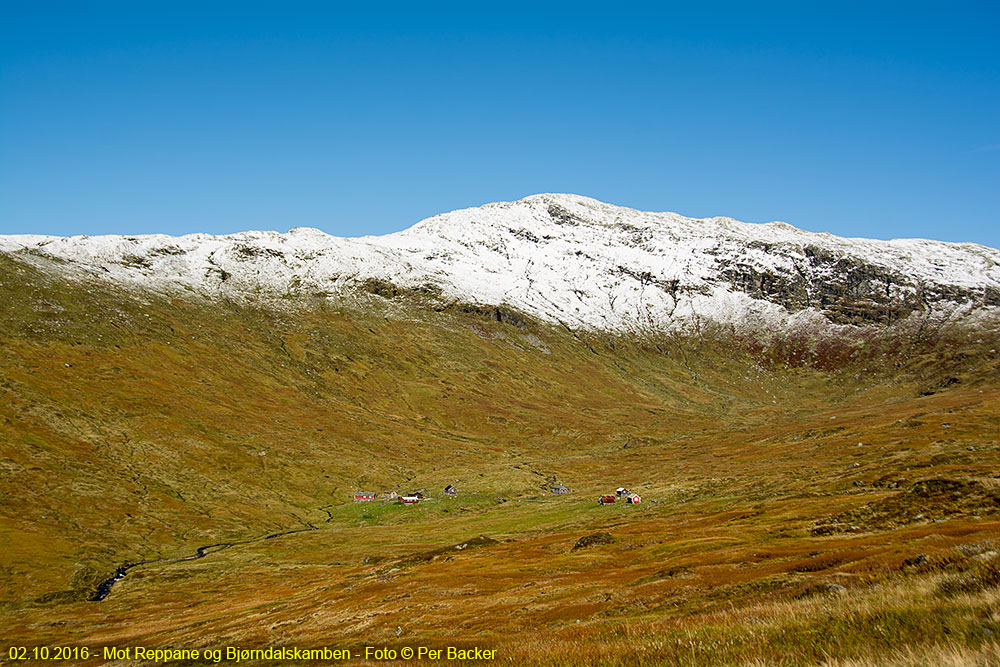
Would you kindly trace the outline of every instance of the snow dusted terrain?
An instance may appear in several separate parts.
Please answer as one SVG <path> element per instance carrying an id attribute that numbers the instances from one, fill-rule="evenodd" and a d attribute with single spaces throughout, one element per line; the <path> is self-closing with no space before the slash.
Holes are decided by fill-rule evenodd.
<path id="1" fill-rule="evenodd" d="M 506 306 L 550 322 L 613 331 L 684 328 L 706 319 L 738 326 L 882 326 L 916 315 L 992 312 L 1000 307 L 1000 251 L 983 246 L 920 240 L 849 239 L 801 231 L 783 223 L 749 224 L 726 218 L 693 219 L 670 213 L 641 212 L 574 195 L 540 194 L 517 201 L 496 203 L 434 216 L 398 233 L 379 237 L 339 238 L 306 227 L 286 232 L 245 232 L 231 235 L 54 237 L 29 235 L 0 236 L 0 252 L 74 278 L 94 278 L 160 291 L 289 300 L 299 296 L 374 293 L 403 299 L 411 291 L 442 302 Z"/>

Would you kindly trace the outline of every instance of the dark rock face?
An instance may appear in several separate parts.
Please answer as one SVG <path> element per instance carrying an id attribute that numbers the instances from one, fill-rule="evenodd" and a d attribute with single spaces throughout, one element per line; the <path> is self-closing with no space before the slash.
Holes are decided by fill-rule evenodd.
<path id="1" fill-rule="evenodd" d="M 769 301 L 794 312 L 810 307 L 820 310 L 835 324 L 886 325 L 904 318 L 915 311 L 927 310 L 930 303 L 938 301 L 993 306 L 1000 305 L 1000 291 L 991 288 L 973 289 L 920 283 L 903 274 L 847 256 L 838 256 L 828 250 L 815 246 L 807 246 L 794 253 L 778 245 L 760 244 L 757 250 L 793 259 L 795 273 L 763 272 L 750 265 L 718 256 L 716 260 L 719 276 L 735 290 L 743 292 L 754 298 Z"/>
<path id="2" fill-rule="evenodd" d="M 453 311 L 480 316 L 523 329 L 527 326 L 528 322 L 526 317 L 512 308 L 505 306 L 497 306 L 469 303 L 453 303 L 437 307 L 436 310 L 443 311 Z"/>
<path id="3" fill-rule="evenodd" d="M 556 204 L 550 204 L 547 210 L 550 217 L 558 224 L 574 226 L 581 224 L 581 220 L 564 208 Z"/>
<path id="4" fill-rule="evenodd" d="M 807 263 L 796 265 L 796 274 L 761 273 L 751 266 L 727 263 L 720 259 L 720 276 L 736 289 L 758 299 L 766 300 L 782 306 L 791 312 L 811 307 L 822 310 L 830 321 L 837 324 L 887 324 L 900 319 L 921 308 L 923 301 L 919 286 L 909 284 L 904 276 L 892 274 L 881 268 L 848 258 L 835 259 L 822 249 L 806 247 Z"/>
<path id="5" fill-rule="evenodd" d="M 440 288 L 434 285 L 426 284 L 414 287 L 401 287 L 388 280 L 376 278 L 368 278 L 358 285 L 362 291 L 382 297 L 386 299 L 394 299 L 402 297 L 432 297 L 437 298 L 440 294 Z"/>
<path id="6" fill-rule="evenodd" d="M 253 261 L 261 258 L 268 257 L 275 259 L 283 259 L 284 255 L 280 252 L 271 248 L 246 244 L 248 243 L 244 243 L 233 246 L 232 253 L 238 261 Z"/>

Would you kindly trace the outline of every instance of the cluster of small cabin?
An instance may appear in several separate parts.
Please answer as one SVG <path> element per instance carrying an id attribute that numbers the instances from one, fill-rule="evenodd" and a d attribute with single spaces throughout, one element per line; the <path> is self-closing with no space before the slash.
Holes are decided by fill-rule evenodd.
<path id="1" fill-rule="evenodd" d="M 354 492 L 353 498 L 354 502 L 373 502 L 380 495 L 383 500 L 396 501 L 402 504 L 416 504 L 425 498 L 424 493 L 420 491 L 416 491 L 406 494 L 401 494 L 396 491 L 392 490 L 377 494 L 374 492 Z M 457 489 L 452 485 L 448 485 L 444 490 L 444 494 L 449 497 L 455 497 L 458 493 Z"/>
<path id="2" fill-rule="evenodd" d="M 425 498 L 424 493 L 420 491 L 415 491 L 408 494 L 401 494 L 396 491 L 385 491 L 380 494 L 373 492 L 355 492 L 353 496 L 354 502 L 374 502 L 380 495 L 383 500 L 396 501 L 402 504 L 416 504 Z M 615 504 L 619 499 L 628 504 L 638 505 L 642 502 L 641 496 L 623 487 L 619 487 L 614 494 L 604 494 L 599 497 L 598 501 L 600 505 L 606 505 Z M 570 489 L 563 485 L 558 484 L 551 487 L 551 492 L 558 494 L 570 493 Z M 454 497 L 458 495 L 458 490 L 452 485 L 447 485 L 444 490 L 444 496 L 449 497 Z"/>
<path id="3" fill-rule="evenodd" d="M 624 499 L 624 502 L 628 504 L 640 504 L 642 500 L 640 495 L 629 491 L 629 490 L 623 487 L 619 487 L 616 491 L 614 495 L 610 494 L 605 494 L 600 496 L 598 501 L 600 505 L 608 505 L 616 503 L 619 498 Z"/>

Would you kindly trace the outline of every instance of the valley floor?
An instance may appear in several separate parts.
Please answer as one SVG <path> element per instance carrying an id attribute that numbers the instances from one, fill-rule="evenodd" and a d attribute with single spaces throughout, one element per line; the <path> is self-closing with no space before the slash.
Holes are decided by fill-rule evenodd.
<path id="1" fill-rule="evenodd" d="M 821 414 L 794 426 L 818 434 L 789 448 L 776 425 L 735 433 L 711 433 L 677 444 L 640 446 L 572 460 L 537 457 L 512 463 L 510 469 L 568 482 L 575 492 L 561 497 L 543 491 L 504 499 L 467 481 L 456 499 L 435 491 L 419 505 L 344 502 L 303 511 L 299 520 L 317 529 L 213 551 L 200 560 L 141 565 L 116 584 L 104 601 L 47 602 L 43 599 L 4 611 L 1 634 L 10 646 L 224 647 L 325 646 L 363 651 L 365 647 L 477 647 L 497 650 L 497 660 L 513 664 L 880 664 L 996 664 L 1000 631 L 1000 495 L 996 441 L 983 436 L 995 413 L 1000 391 L 922 398 L 866 412 Z M 599 507 L 595 495 L 623 483 L 642 489 L 644 504 Z M 916 428 L 930 444 L 900 454 L 895 428 Z M 608 533 L 609 542 L 576 548 L 582 537 Z M 833 416 L 843 430 L 819 436 Z M 917 470 L 916 463 L 939 463 Z"/>

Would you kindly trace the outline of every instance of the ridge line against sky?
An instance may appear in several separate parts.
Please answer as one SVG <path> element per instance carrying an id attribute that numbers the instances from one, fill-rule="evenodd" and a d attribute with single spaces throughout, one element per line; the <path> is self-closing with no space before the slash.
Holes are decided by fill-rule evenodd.
<path id="1" fill-rule="evenodd" d="M 749 222 L 785 221 L 799 228 L 850 237 L 919 237 L 1000 246 L 1000 48 L 994 34 L 1000 11 L 994 3 L 775 3 L 633 4 L 611 8 L 595 3 L 370 5 L 367 9 L 318 2 L 76 3 L 11 1 L 0 6 L 0 234 L 213 233 L 311 226 L 341 237 L 390 233 L 446 211 L 547 192 L 570 192 L 644 211 L 673 211 L 692 217 L 726 216 Z"/>

